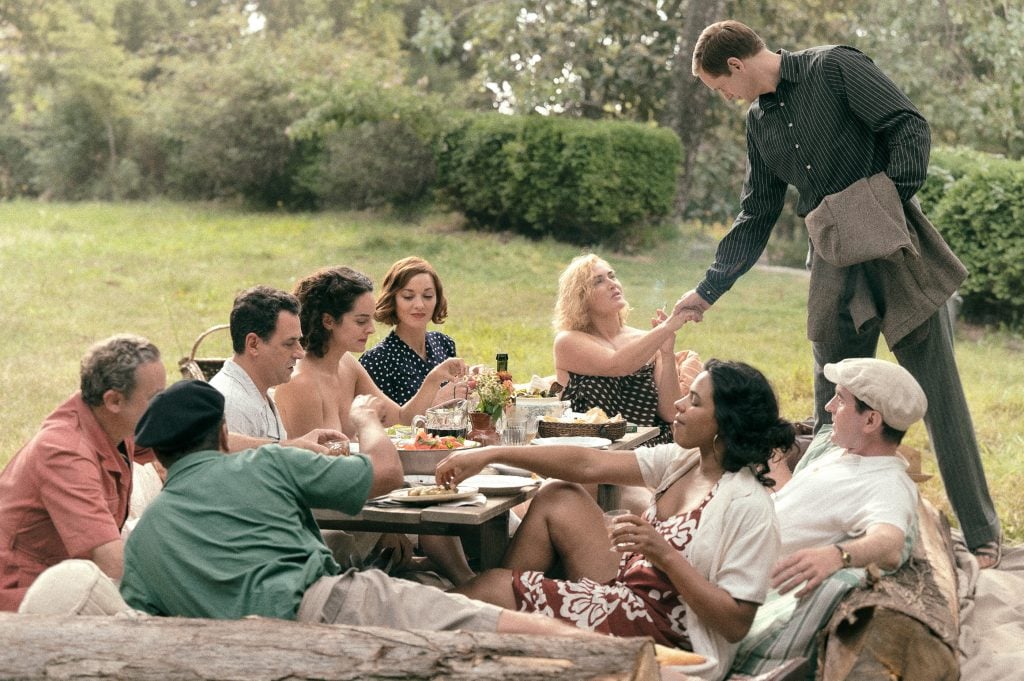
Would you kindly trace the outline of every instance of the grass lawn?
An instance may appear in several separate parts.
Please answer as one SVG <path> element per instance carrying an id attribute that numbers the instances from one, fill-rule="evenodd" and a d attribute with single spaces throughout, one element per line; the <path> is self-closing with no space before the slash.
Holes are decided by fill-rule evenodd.
<path id="1" fill-rule="evenodd" d="M 290 290 L 298 278 L 323 265 L 346 265 L 365 272 L 378 283 L 389 265 L 402 256 L 417 254 L 430 260 L 444 279 L 450 315 L 443 329 L 457 340 L 460 354 L 470 362 L 493 364 L 495 352 L 507 352 L 516 380 L 552 373 L 550 317 L 560 271 L 581 249 L 557 243 L 459 230 L 457 218 L 435 214 L 411 223 L 362 213 L 255 214 L 218 206 L 159 202 L 131 204 L 52 204 L 21 201 L 0 204 L 0 240 L 5 348 L 0 364 L 0 464 L 4 466 L 53 408 L 77 388 L 78 361 L 91 342 L 127 330 L 147 336 L 161 348 L 170 381 L 178 379 L 177 360 L 187 354 L 196 336 L 210 325 L 226 322 L 235 292 L 259 282 Z M 742 278 L 699 324 L 683 327 L 676 349 L 691 348 L 705 357 L 741 359 L 761 368 L 777 387 L 785 416 L 799 421 L 810 414 L 812 404 L 811 351 L 804 332 L 807 277 L 800 271 L 757 268 Z M 960 328 L 958 359 L 982 446 L 991 489 L 1009 538 L 1024 541 L 1024 498 L 1017 492 L 1024 480 L 1019 454 L 1024 448 L 1024 339 L 1011 333 Z M 697 282 L 714 255 L 709 238 L 683 228 L 678 239 L 649 252 L 627 256 L 601 251 L 621 277 L 634 312 L 631 323 L 644 328 L 654 306 L 669 304 Z M 936 472 L 923 426 L 914 426 L 906 442 L 925 451 L 925 472 Z M 200 356 L 228 356 L 230 346 L 224 333 L 203 344 Z M 923 492 L 940 507 L 947 507 L 938 477 L 922 485 Z M 389 331 L 378 327 L 377 339 Z"/>

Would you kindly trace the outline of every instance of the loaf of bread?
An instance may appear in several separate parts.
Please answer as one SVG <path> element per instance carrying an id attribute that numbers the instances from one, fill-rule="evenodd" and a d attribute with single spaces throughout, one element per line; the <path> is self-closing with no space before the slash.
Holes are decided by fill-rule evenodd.
<path id="1" fill-rule="evenodd" d="M 707 661 L 705 657 L 695 653 L 681 649 L 671 648 L 655 643 L 656 659 L 660 665 L 667 666 L 680 666 L 701 664 Z"/>

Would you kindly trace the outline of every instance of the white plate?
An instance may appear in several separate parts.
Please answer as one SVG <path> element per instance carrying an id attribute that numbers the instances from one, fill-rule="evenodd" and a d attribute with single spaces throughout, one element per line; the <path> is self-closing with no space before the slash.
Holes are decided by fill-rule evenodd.
<path id="1" fill-rule="evenodd" d="M 450 449 L 417 449 L 409 448 L 413 441 L 412 439 L 400 441 L 396 446 L 399 451 L 406 452 L 448 452 L 457 451 L 479 447 L 481 446 L 479 442 L 472 440 L 465 440 L 460 448 L 458 447 Z"/>
<path id="2" fill-rule="evenodd" d="M 477 488 L 484 494 L 496 496 L 516 494 L 524 487 L 537 485 L 541 480 L 528 477 L 512 475 L 477 475 L 469 477 L 462 482 Z"/>
<path id="3" fill-rule="evenodd" d="M 430 505 L 469 498 L 479 493 L 478 488 L 459 485 L 454 492 L 442 494 L 415 496 L 409 496 L 410 489 L 406 488 L 395 491 L 388 495 L 388 498 L 398 502 L 416 505 Z"/>
<path id="4" fill-rule="evenodd" d="M 535 437 L 530 444 L 539 445 L 573 445 L 594 448 L 600 448 L 610 445 L 612 441 L 606 438 L 583 436 L 567 436 L 563 437 Z"/>

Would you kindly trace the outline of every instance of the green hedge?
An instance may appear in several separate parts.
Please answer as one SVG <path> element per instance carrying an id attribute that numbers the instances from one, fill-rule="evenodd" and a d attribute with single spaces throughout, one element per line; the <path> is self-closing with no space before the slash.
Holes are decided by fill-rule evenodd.
<path id="1" fill-rule="evenodd" d="M 970 274 L 960 291 L 964 299 L 964 313 L 969 319 L 988 322 L 999 321 L 1017 324 L 1024 320 L 1024 163 L 996 158 L 957 169 L 958 177 L 948 184 L 931 213 L 932 219 L 947 241 L 968 268 Z"/>
<path id="2" fill-rule="evenodd" d="M 964 147 L 937 147 L 932 150 L 929 161 L 928 176 L 924 184 L 917 194 L 923 209 L 929 216 L 936 209 L 944 196 L 958 180 L 966 175 L 984 171 L 993 167 L 1008 165 L 1012 167 L 1015 162 L 1009 161 L 1003 157 Z"/>
<path id="3" fill-rule="evenodd" d="M 489 114 L 464 116 L 442 137 L 437 154 L 440 195 L 479 227 L 512 231 L 533 236 L 549 235 L 561 241 L 584 244 L 605 243 L 628 245 L 652 240 L 672 208 L 681 154 L 679 139 L 668 129 L 623 122 L 601 122 L 533 116 L 510 116 Z"/>

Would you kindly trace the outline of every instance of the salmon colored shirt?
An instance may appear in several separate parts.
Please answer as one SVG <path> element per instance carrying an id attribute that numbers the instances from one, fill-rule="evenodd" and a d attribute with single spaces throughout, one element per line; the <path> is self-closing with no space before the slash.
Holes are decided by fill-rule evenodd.
<path id="1" fill-rule="evenodd" d="M 131 472 L 134 444 L 130 438 L 117 447 L 113 445 L 80 394 L 76 393 L 47 417 L 38 433 L 15 456 L 0 473 L 0 610 L 16 610 L 27 589 L 43 570 L 66 559 L 88 557 L 93 549 L 120 538 L 120 529 L 127 516 L 132 481 Z"/>

